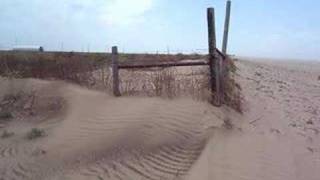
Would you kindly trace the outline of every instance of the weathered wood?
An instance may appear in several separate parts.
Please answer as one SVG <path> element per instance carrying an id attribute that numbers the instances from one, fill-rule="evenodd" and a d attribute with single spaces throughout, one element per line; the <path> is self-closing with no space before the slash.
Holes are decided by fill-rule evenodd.
<path id="1" fill-rule="evenodd" d="M 221 71 L 223 59 L 220 57 L 215 57 L 215 62 L 214 60 L 215 64 L 214 68 L 215 70 L 215 94 L 214 105 L 219 106 L 223 105 L 222 104 L 222 95 L 221 86 L 222 88 L 221 84 L 222 78 L 221 74 L 223 72 Z"/>
<path id="2" fill-rule="evenodd" d="M 215 23 L 214 20 L 214 8 L 208 8 L 207 11 L 208 32 L 208 36 L 209 62 L 210 77 L 210 81 L 212 97 L 212 101 L 214 101 L 215 97 L 214 98 L 215 90 L 215 84 L 214 65 L 214 50 L 216 47 Z"/>
<path id="3" fill-rule="evenodd" d="M 226 74 L 225 69 L 226 71 L 225 62 L 226 60 L 224 56 L 220 56 L 218 57 L 219 61 L 219 87 L 220 85 L 219 90 L 219 99 L 220 107 L 223 104 L 225 88 L 225 80 Z"/>
<path id="4" fill-rule="evenodd" d="M 120 95 L 119 84 L 119 69 L 118 65 L 119 67 L 118 61 L 119 57 L 118 56 L 118 50 L 117 46 L 113 46 L 115 47 L 112 47 L 112 65 L 113 81 L 113 94 L 116 96 L 120 96 L 121 94 Z"/>
<path id="5" fill-rule="evenodd" d="M 224 28 L 223 42 L 222 47 L 222 52 L 225 54 L 227 54 L 227 52 L 228 39 L 229 31 L 230 20 L 231 8 L 231 1 L 229 0 L 227 1 L 226 10 L 226 14 Z"/>
<path id="6" fill-rule="evenodd" d="M 210 76 L 210 80 L 212 96 L 212 103 L 216 106 L 221 106 L 220 91 L 220 77 L 219 62 L 215 55 L 216 53 L 216 40 L 215 21 L 215 17 L 214 8 L 208 8 L 207 11 L 208 31 L 208 38 L 209 52 L 209 56 Z"/>
<path id="7" fill-rule="evenodd" d="M 202 61 L 197 61 L 199 62 L 168 62 L 161 64 L 162 63 L 154 64 L 139 64 L 133 65 L 123 64 L 119 64 L 119 69 L 127 69 L 144 68 L 150 68 L 161 67 L 166 68 L 166 67 L 183 66 L 200 66 L 207 65 L 210 63 Z"/>
<path id="8" fill-rule="evenodd" d="M 225 97 L 226 84 L 225 83 L 226 78 L 228 71 L 226 68 L 227 62 L 227 55 L 224 54 L 217 49 L 215 55 L 219 62 L 219 76 L 218 74 L 219 80 L 219 85 L 218 89 L 219 99 L 219 105 L 222 105 Z"/>
<path id="9" fill-rule="evenodd" d="M 209 55 L 213 56 L 214 54 L 214 52 L 216 48 L 216 39 L 215 22 L 215 15 L 214 8 L 208 8 L 207 11 L 208 28 L 208 37 L 209 51 Z"/>

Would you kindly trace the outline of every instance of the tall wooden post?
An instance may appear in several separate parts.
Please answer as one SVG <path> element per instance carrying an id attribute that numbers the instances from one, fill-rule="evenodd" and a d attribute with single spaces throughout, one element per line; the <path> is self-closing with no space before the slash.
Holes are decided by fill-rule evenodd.
<path id="1" fill-rule="evenodd" d="M 118 96 L 122 95 L 120 94 L 119 85 L 119 70 L 118 65 L 119 67 L 118 61 L 119 57 L 118 56 L 118 50 L 117 46 L 113 46 L 115 47 L 112 47 L 112 66 L 113 82 L 113 94 L 118 97 Z"/>
<path id="2" fill-rule="evenodd" d="M 223 38 L 222 51 L 224 54 L 227 54 L 228 37 L 229 31 L 230 20 L 231 8 L 231 1 L 229 0 L 227 1 L 226 10 L 226 14 L 224 28 L 224 34 Z"/>
<path id="3" fill-rule="evenodd" d="M 215 17 L 214 8 L 208 8 L 207 10 L 208 30 L 208 38 L 209 52 L 209 56 L 210 76 L 211 89 L 212 97 L 212 103 L 217 106 L 221 106 L 220 93 L 220 79 L 219 62 L 215 55 L 216 51 L 216 40 L 215 21 Z"/>

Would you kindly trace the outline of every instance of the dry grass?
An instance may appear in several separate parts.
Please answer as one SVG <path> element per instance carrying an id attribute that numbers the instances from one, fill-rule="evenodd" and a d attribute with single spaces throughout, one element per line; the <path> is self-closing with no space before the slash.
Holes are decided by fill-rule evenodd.
<path id="1" fill-rule="evenodd" d="M 4 130 L 1 135 L 1 137 L 2 139 L 9 138 L 13 136 L 14 136 L 15 133 L 14 132 L 10 132 L 6 130 Z"/>
<path id="2" fill-rule="evenodd" d="M 62 80 L 74 83 L 89 88 L 112 92 L 112 76 L 110 66 L 111 54 L 105 54 L 65 53 L 35 53 L 7 52 L 5 53 L 0 53 L 0 75 L 12 78 L 33 78 Z M 122 95 L 131 96 L 144 96 L 155 97 L 155 96 L 172 99 L 187 96 L 197 100 L 209 101 L 211 96 L 209 80 L 209 67 L 180 67 L 178 68 L 154 68 L 146 69 L 124 70 L 120 70 L 120 88 Z M 223 82 L 226 82 L 224 86 L 224 102 L 223 103 L 242 113 L 241 104 L 241 89 L 235 80 L 235 76 L 236 68 L 232 60 L 228 60 L 225 64 L 225 68 Z M 193 55 L 185 55 L 181 54 L 175 55 L 130 54 L 120 54 L 120 61 L 143 62 L 148 63 L 157 61 L 179 61 L 185 59 L 194 59 L 205 58 L 205 56 L 195 54 Z"/>
<path id="3" fill-rule="evenodd" d="M 208 92 L 209 82 L 206 74 L 203 68 L 195 68 L 197 67 L 186 70 L 185 68 L 170 68 L 146 70 L 121 70 L 120 74 L 121 80 L 121 91 L 123 95 L 128 95 L 149 96 L 153 97 L 155 96 L 172 99 L 177 97 L 188 96 L 198 100 L 204 100 L 208 98 Z"/>
<path id="4" fill-rule="evenodd" d="M 52 79 L 56 79 L 63 80 L 86 86 L 92 85 L 93 81 L 90 77 L 92 77 L 92 72 L 96 69 L 100 68 L 106 61 L 104 56 L 97 54 L 88 55 L 84 54 L 70 53 L 42 53 L 20 52 L 6 52 L 4 53 L 0 53 L 0 75 L 5 77 L 22 78 L 27 78 Z"/>
<path id="5" fill-rule="evenodd" d="M 111 54 L 105 53 L 93 53 L 59 52 L 22 52 L 0 51 L 0 75 L 5 77 L 22 78 L 56 79 L 71 82 L 83 86 L 90 87 L 100 85 L 96 78 L 94 73 L 102 67 L 108 67 L 111 62 Z M 149 54 L 120 54 L 120 61 L 129 61 L 127 60 L 144 62 L 157 61 L 166 61 L 170 60 L 177 61 L 185 59 L 198 59 L 205 56 L 195 54 L 189 55 L 177 54 L 179 55 Z"/>
<path id="6" fill-rule="evenodd" d="M 2 111 L 1 113 L 0 111 L 0 122 L 6 121 L 10 120 L 13 116 L 11 112 L 6 111 Z"/>
<path id="7" fill-rule="evenodd" d="M 33 128 L 27 135 L 27 139 L 31 140 L 36 139 L 42 137 L 46 135 L 45 131 L 43 129 Z"/>
<path id="8" fill-rule="evenodd" d="M 232 59 L 227 59 L 227 61 L 225 63 L 225 72 L 223 78 L 224 86 L 223 84 L 224 94 L 224 104 L 225 104 L 230 107 L 241 113 L 243 112 L 242 105 L 242 101 L 243 99 L 241 91 L 242 90 L 240 85 L 236 82 L 236 74 L 237 68 L 234 63 L 234 60 Z"/>
<path id="9" fill-rule="evenodd" d="M 234 125 L 232 123 L 231 119 L 227 117 L 224 119 L 223 128 L 224 126 L 224 128 L 229 130 L 233 129 Z"/>

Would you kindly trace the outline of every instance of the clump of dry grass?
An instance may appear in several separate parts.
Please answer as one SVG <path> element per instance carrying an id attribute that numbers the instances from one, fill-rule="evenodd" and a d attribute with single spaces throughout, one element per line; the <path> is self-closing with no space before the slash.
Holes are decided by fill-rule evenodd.
<path id="1" fill-rule="evenodd" d="M 15 133 L 14 132 L 10 132 L 6 130 L 4 130 L 1 135 L 2 140 L 3 139 L 8 138 L 14 136 Z"/>
<path id="2" fill-rule="evenodd" d="M 45 131 L 43 129 L 33 128 L 29 133 L 28 131 L 27 138 L 27 139 L 31 140 L 36 139 L 42 137 L 46 135 Z"/>
<path id="3" fill-rule="evenodd" d="M 188 96 L 198 100 L 202 100 L 207 99 L 208 95 L 208 83 L 207 76 L 204 72 L 203 68 L 193 68 L 187 70 L 183 70 L 176 68 L 157 68 L 159 69 L 139 70 L 121 70 L 120 74 L 121 82 L 121 91 L 123 95 L 130 95 L 151 96 L 151 97 L 155 96 L 172 99 L 178 97 L 184 96 Z"/>
<path id="4" fill-rule="evenodd" d="M 178 90 L 177 90 L 175 86 L 175 82 L 176 80 L 174 76 L 176 72 L 175 71 L 174 69 L 165 69 L 167 70 L 157 71 L 156 72 L 151 74 L 151 82 L 154 87 L 156 97 L 157 96 L 167 96 L 167 97 L 171 98 L 175 97 Z"/>
<path id="5" fill-rule="evenodd" d="M 7 121 L 11 119 L 12 117 L 13 119 L 13 117 L 12 113 L 7 111 L 2 111 L 4 112 L 0 112 L 0 122 L 5 121 Z"/>
<path id="6" fill-rule="evenodd" d="M 223 122 L 224 122 L 223 125 L 224 128 L 229 130 L 233 129 L 234 126 L 230 118 L 226 117 L 228 118 L 225 118 Z"/>
<path id="7" fill-rule="evenodd" d="M 225 69 L 224 70 L 225 72 L 223 78 L 223 90 L 224 94 L 223 103 L 241 113 L 243 112 L 242 105 L 242 100 L 241 87 L 236 81 L 236 74 L 237 68 L 234 63 L 233 59 L 227 58 L 225 63 L 224 65 Z"/>
<path id="8" fill-rule="evenodd" d="M 14 103 L 15 102 L 21 97 L 19 96 L 21 95 L 12 93 L 13 94 L 6 95 L 1 99 L 0 104 L 0 122 L 6 122 L 10 121 L 13 117 L 13 114 L 10 108 Z"/>

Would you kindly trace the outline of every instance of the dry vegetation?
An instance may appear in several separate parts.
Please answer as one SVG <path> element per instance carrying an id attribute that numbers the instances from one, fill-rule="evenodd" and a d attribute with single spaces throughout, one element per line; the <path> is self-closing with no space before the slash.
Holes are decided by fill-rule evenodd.
<path id="1" fill-rule="evenodd" d="M 46 135 L 44 130 L 43 129 L 33 128 L 29 133 L 28 131 L 27 137 L 26 135 L 27 139 L 31 140 L 36 139 L 42 137 Z"/>
<path id="2" fill-rule="evenodd" d="M 31 78 L 46 79 L 61 80 L 77 84 L 89 88 L 112 92 L 112 78 L 109 67 L 111 60 L 110 54 L 98 53 L 57 53 L 11 52 L 0 52 L 0 75 L 5 77 L 22 78 Z M 158 96 L 171 99 L 177 97 L 188 96 L 198 100 L 209 100 L 210 96 L 209 71 L 207 67 L 181 67 L 177 68 L 159 68 L 124 70 L 120 70 L 120 90 L 123 95 L 136 96 L 147 96 L 151 97 Z M 224 82 L 227 82 L 224 87 L 224 103 L 240 112 L 241 112 L 241 105 L 240 86 L 235 82 L 234 77 L 236 68 L 230 59 L 225 64 L 225 71 Z M 194 54 L 190 55 L 176 54 L 178 55 L 162 55 L 140 54 L 120 54 L 120 62 L 133 61 L 147 63 L 157 61 L 178 61 L 186 59 L 190 60 L 197 59 L 205 59 L 206 56 Z"/>
<path id="3" fill-rule="evenodd" d="M 145 95 L 153 97 L 154 96 L 158 96 L 171 99 L 176 97 L 187 96 L 193 97 L 195 99 L 199 100 L 203 100 L 208 99 L 208 93 L 209 83 L 207 74 L 205 69 L 197 67 L 191 68 L 167 68 L 147 71 L 145 70 L 121 70 L 120 74 L 121 80 L 121 90 L 124 95 L 138 95 L 142 96 Z"/>
<path id="4" fill-rule="evenodd" d="M 2 139 L 9 138 L 13 136 L 14 136 L 14 132 L 10 132 L 6 130 L 4 130 L 1 135 L 1 137 Z"/>
<path id="5" fill-rule="evenodd" d="M 225 65 L 226 69 L 224 70 L 225 72 L 225 74 L 223 78 L 224 86 L 224 103 L 237 111 L 242 113 L 243 109 L 242 108 L 242 99 L 241 86 L 237 83 L 235 79 L 237 70 L 237 68 L 234 63 L 234 60 L 232 59 L 227 59 L 227 61 Z"/>
<path id="6" fill-rule="evenodd" d="M 17 78 L 28 78 L 51 79 L 56 79 L 63 80 L 75 83 L 81 85 L 88 85 L 92 84 L 92 79 L 90 79 L 94 70 L 104 65 L 105 61 L 105 56 L 101 54 L 91 54 L 91 55 L 69 52 L 71 53 L 45 53 L 23 52 L 4 52 L 0 54 L 0 72 L 1 76 Z"/>

